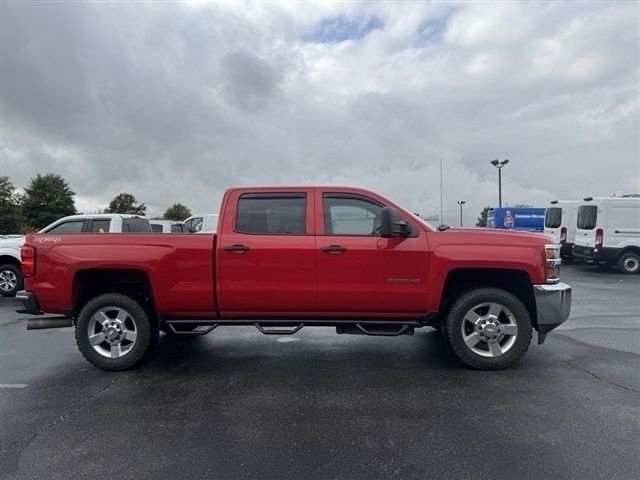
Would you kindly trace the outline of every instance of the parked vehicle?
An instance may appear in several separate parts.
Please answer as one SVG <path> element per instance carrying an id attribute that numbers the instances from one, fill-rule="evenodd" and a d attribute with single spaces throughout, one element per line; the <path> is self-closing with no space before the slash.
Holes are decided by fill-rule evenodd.
<path id="1" fill-rule="evenodd" d="M 185 222 L 168 220 L 150 220 L 152 231 L 155 233 L 187 233 L 187 228 Z"/>
<path id="2" fill-rule="evenodd" d="M 487 226 L 490 228 L 525 231 L 538 232 L 542 232 L 544 228 L 545 208 L 515 207 L 503 207 L 490 209 L 487 216 Z"/>
<path id="3" fill-rule="evenodd" d="M 129 214 L 80 214 L 69 216 L 62 218 L 42 229 L 39 233 L 66 233 L 117 233 L 152 232 L 150 221 L 144 216 Z"/>
<path id="4" fill-rule="evenodd" d="M 616 264 L 621 272 L 631 274 L 636 274 L 640 272 L 640 198 L 602 197 L 587 197 L 579 204 L 577 216 L 577 225 L 573 255 L 584 260 L 591 261 L 605 267 Z"/>
<path id="5" fill-rule="evenodd" d="M 39 233 L 51 233 L 60 234 L 93 232 L 94 233 L 151 232 L 151 226 L 148 219 L 142 216 L 125 214 L 79 214 L 61 218 L 42 229 Z M 13 296 L 23 287 L 23 276 L 20 268 L 21 262 L 20 249 L 24 241 L 24 236 L 18 235 L 4 236 L 0 239 L 0 294 L 4 296 Z"/>
<path id="6" fill-rule="evenodd" d="M 16 292 L 23 288 L 23 278 L 20 269 L 20 249 L 24 242 L 24 236 L 20 235 L 4 235 L 0 237 L 0 294 L 3 296 L 14 296 Z"/>
<path id="7" fill-rule="evenodd" d="M 87 361 L 105 370 L 120 370 L 136 366 L 154 347 L 159 331 L 185 336 L 204 334 L 221 325 L 254 325 L 264 334 L 293 334 L 305 326 L 335 326 L 338 333 L 394 336 L 413 333 L 415 328 L 429 326 L 440 329 L 458 358 L 474 369 L 501 369 L 513 364 L 527 352 L 534 327 L 542 344 L 547 333 L 568 319 L 572 289 L 559 281 L 559 247 L 544 235 L 483 229 L 437 229 L 382 196 L 362 189 L 330 187 L 284 187 L 276 188 L 236 188 L 228 190 L 223 198 L 219 232 L 212 235 L 60 235 L 54 234 L 28 235 L 22 251 L 26 289 L 18 294 L 25 307 L 19 312 L 39 315 L 44 312 L 65 315 L 61 317 L 28 319 L 28 330 L 75 325 L 77 345 Z"/>
<path id="8" fill-rule="evenodd" d="M 203 234 L 208 233 L 213 233 L 217 230 L 219 214 L 196 214 L 186 219 L 185 223 L 187 227 L 187 231 L 190 233 L 199 233 Z"/>
<path id="9" fill-rule="evenodd" d="M 561 244 L 561 257 L 567 259 L 572 259 L 572 250 L 575 239 L 577 215 L 579 201 L 562 201 L 554 200 L 550 202 L 550 206 L 546 208 L 545 216 L 544 233 L 551 236 L 555 242 Z"/>

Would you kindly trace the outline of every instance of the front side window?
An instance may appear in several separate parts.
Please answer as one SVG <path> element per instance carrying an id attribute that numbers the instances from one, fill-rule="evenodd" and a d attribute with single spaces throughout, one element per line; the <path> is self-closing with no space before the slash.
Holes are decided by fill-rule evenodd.
<path id="1" fill-rule="evenodd" d="M 353 196 L 343 196 L 323 195 L 323 202 L 325 233 L 328 235 L 345 235 L 374 236 L 379 235 L 379 231 L 382 208 L 378 203 Z"/>
<path id="2" fill-rule="evenodd" d="M 581 206 L 578 208 L 577 225 L 577 229 L 591 230 L 595 228 L 597 220 L 597 214 L 598 206 L 588 205 L 586 206 Z"/>
<path id="3" fill-rule="evenodd" d="M 160 224 L 151 224 L 152 231 L 155 233 L 162 233 L 163 231 L 163 226 Z"/>
<path id="4" fill-rule="evenodd" d="M 55 226 L 47 231 L 46 233 L 57 233 L 55 234 L 64 233 L 78 233 L 82 232 L 84 221 L 82 220 L 78 220 L 76 221 L 71 221 L 65 222 Z"/>
<path id="5" fill-rule="evenodd" d="M 187 231 L 190 233 L 197 233 L 201 231 L 203 227 L 203 218 L 201 217 L 195 217 L 186 222 L 187 227 Z"/>
<path id="6" fill-rule="evenodd" d="M 240 233 L 256 234 L 301 235 L 306 234 L 306 193 L 279 194 L 244 194 L 239 198 L 235 230 Z"/>
<path id="7" fill-rule="evenodd" d="M 560 227 L 561 223 L 562 215 L 562 208 L 558 207 L 546 208 L 545 219 L 545 228 L 556 228 Z"/>
<path id="8" fill-rule="evenodd" d="M 108 233 L 110 228 L 110 219 L 95 219 L 92 221 L 91 232 L 98 233 Z"/>

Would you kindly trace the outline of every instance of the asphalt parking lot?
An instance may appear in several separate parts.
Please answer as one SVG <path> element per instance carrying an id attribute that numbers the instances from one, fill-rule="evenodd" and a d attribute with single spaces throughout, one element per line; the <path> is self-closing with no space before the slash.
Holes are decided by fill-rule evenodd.
<path id="1" fill-rule="evenodd" d="M 640 479 L 640 276 L 628 276 L 583 265 L 564 265 L 561 279 L 574 287 L 572 317 L 540 347 L 534 344 L 519 365 L 505 371 L 481 372 L 465 368 L 448 351 L 437 332 L 426 328 L 406 337 L 382 338 L 337 335 L 331 328 L 306 328 L 293 337 L 262 336 L 253 328 L 222 327 L 204 337 L 186 339 L 161 337 L 154 356 L 138 370 L 112 374 L 90 367 L 77 350 L 71 328 L 26 332 L 24 317 L 15 313 L 16 300 L 0 299 L 0 403 L 1 477 L 9 479 L 104 478 L 127 479 L 230 478 L 327 479 L 427 478 L 560 479 Z"/>

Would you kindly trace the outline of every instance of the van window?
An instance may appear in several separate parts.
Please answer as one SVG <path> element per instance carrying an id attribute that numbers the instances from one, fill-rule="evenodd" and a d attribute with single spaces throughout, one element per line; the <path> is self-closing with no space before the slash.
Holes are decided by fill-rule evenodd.
<path id="1" fill-rule="evenodd" d="M 591 230 L 595 228 L 597 220 L 597 213 L 598 207 L 593 205 L 587 205 L 578 207 L 577 226 L 578 229 Z"/>
<path id="2" fill-rule="evenodd" d="M 546 208 L 545 219 L 545 228 L 556 228 L 560 227 L 561 223 L 562 215 L 562 208 L 556 207 Z"/>
<path id="3" fill-rule="evenodd" d="M 260 234 L 301 235 L 306 234 L 306 193 L 301 193 L 279 194 L 242 194 L 239 200 L 236 221 L 236 231 L 241 233 Z"/>

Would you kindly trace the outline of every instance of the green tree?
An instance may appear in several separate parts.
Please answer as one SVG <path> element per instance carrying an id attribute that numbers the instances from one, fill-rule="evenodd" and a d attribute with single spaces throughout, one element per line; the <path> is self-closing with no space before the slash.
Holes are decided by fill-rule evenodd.
<path id="1" fill-rule="evenodd" d="M 71 215 L 76 213 L 74 198 L 75 193 L 61 175 L 49 174 L 44 175 L 38 174 L 25 189 L 22 206 L 22 210 L 25 223 L 30 227 L 38 229 L 42 228 L 64 216 Z"/>
<path id="2" fill-rule="evenodd" d="M 184 205 L 180 203 L 175 203 L 169 207 L 164 213 L 163 218 L 167 220 L 183 221 L 187 218 L 191 216 L 191 211 Z"/>
<path id="3" fill-rule="evenodd" d="M 146 211 L 146 205 L 137 201 L 133 195 L 128 193 L 122 193 L 113 198 L 109 205 L 105 210 L 105 213 L 120 214 L 130 214 L 145 215 Z"/>
<path id="4" fill-rule="evenodd" d="M 487 227 L 487 219 L 490 208 L 489 206 L 485 207 L 484 207 L 480 214 L 480 215 L 477 220 L 476 225 L 478 227 Z"/>
<path id="5" fill-rule="evenodd" d="M 19 195 L 15 193 L 15 188 L 8 176 L 0 176 L 0 234 L 16 234 L 21 232 L 23 222 L 21 212 L 20 199 Z"/>

